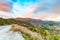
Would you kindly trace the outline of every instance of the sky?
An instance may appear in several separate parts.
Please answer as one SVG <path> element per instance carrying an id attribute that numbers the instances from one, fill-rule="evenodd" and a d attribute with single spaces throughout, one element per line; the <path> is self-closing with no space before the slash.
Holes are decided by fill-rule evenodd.
<path id="1" fill-rule="evenodd" d="M 60 21 L 60 0 L 0 0 L 0 17 L 7 18 L 15 18 L 19 17 L 22 18 L 20 17 L 25 18 L 32 18 L 36 19 L 49 20 L 56 21 Z"/>

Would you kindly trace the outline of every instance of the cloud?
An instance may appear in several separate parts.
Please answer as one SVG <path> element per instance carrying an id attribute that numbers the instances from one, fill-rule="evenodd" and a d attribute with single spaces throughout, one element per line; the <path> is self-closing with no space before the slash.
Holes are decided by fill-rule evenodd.
<path id="1" fill-rule="evenodd" d="M 49 19 L 50 20 L 51 19 L 59 18 L 60 19 L 59 17 L 60 17 L 59 15 L 60 15 L 60 1 L 59 0 L 35 0 L 35 1 L 34 0 L 33 1 L 31 0 L 28 1 L 28 0 L 17 0 L 17 2 L 15 1 L 15 3 L 13 1 L 12 4 L 10 6 L 12 6 L 12 8 L 10 8 L 11 9 L 10 11 L 12 11 L 12 12 L 9 12 L 9 14 L 8 15 L 10 15 L 11 17 L 15 18 L 15 17 L 24 17 L 25 18 L 25 17 L 36 18 L 36 19 L 39 18 L 39 19 L 43 19 L 46 20 L 47 19 L 48 20 Z M 6 11 L 5 9 L 3 9 L 4 11 Z M 3 12 L 1 16 L 3 16 Z M 4 14 L 5 15 L 7 16 L 6 14 Z M 59 17 L 57 17 L 58 15 Z M 9 1 L 10 2 L 10 0 Z M 0 8 L 2 10 L 2 9 Z M 7 0 L 8 1 L 8 0 Z M 14 1 L 14 0 L 13 0 Z M 9 4 L 9 3 L 8 3 Z M 13 3 L 14 3 L 14 4 Z M 12 4 L 13 4 L 13 5 Z M 0 13 L 1 14 L 1 13 Z"/>
<path id="2" fill-rule="evenodd" d="M 30 3 L 30 2 L 27 4 L 27 3 L 24 3 L 25 5 L 23 5 L 22 6 L 19 3 L 17 3 L 18 5 L 15 5 L 15 7 L 17 10 L 19 10 L 17 11 L 18 13 L 16 13 L 17 15 L 15 15 L 20 17 L 31 17 L 31 18 L 42 19 L 42 20 L 55 20 L 55 21 L 57 20 L 60 19 L 59 17 L 60 17 L 57 13 L 59 10 L 58 10 L 59 9 L 59 0 L 45 0 L 45 1 L 42 1 L 40 0 L 39 2 L 36 2 L 36 3 Z M 58 5 L 58 6 L 57 5 Z M 54 11 L 53 11 L 54 10 Z M 18 11 L 19 11 L 19 12 Z M 55 14 L 56 13 L 56 14 Z"/>
<path id="3" fill-rule="evenodd" d="M 12 10 L 14 14 L 15 12 L 16 16 L 23 17 L 31 17 L 32 13 L 33 15 L 36 9 L 37 5 L 36 3 L 32 4 L 34 3 L 29 4 L 31 3 L 26 4 L 23 6 L 18 3 L 20 2 L 16 2 L 13 6 L 13 9 Z"/>
<path id="4" fill-rule="evenodd" d="M 16 0 L 0 0 L 0 11 L 7 12 L 11 12 L 12 6 L 15 1 L 16 3 Z"/>
<path id="5" fill-rule="evenodd" d="M 52 9 L 51 12 L 52 12 L 56 14 L 60 15 L 60 5 L 58 5 Z"/>
<path id="6" fill-rule="evenodd" d="M 0 11 L 0 17 L 5 18 L 14 18 L 14 17 L 11 13 L 7 12 Z"/>
<path id="7" fill-rule="evenodd" d="M 55 6 L 60 5 L 59 3 L 60 1 L 58 0 L 46 0 L 39 2 L 39 4 L 36 10 L 36 12 L 40 11 L 44 11 L 48 12 L 52 10 Z"/>

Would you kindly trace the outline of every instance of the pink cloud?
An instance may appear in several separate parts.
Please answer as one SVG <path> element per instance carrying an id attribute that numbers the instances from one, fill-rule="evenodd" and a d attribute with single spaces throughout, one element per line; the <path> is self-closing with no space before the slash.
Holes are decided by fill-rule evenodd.
<path id="1" fill-rule="evenodd" d="M 33 7 L 28 10 L 27 11 L 25 17 L 29 17 L 34 14 L 35 10 L 36 12 L 36 7 Z"/>

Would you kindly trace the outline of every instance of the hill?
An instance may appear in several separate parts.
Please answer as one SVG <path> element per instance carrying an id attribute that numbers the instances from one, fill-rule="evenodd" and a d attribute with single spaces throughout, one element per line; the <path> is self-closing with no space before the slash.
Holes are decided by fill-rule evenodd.
<path id="1" fill-rule="evenodd" d="M 60 22 L 50 21 L 45 21 L 47 20 L 44 21 L 40 19 L 36 19 L 28 18 L 15 18 L 15 20 L 20 20 L 30 23 L 36 27 L 38 26 L 42 26 L 44 29 L 53 30 L 53 29 L 56 30 L 60 30 Z M 48 27 L 47 28 L 47 26 L 48 26 Z"/>
<path id="2" fill-rule="evenodd" d="M 33 34 L 34 32 L 33 36 L 34 35 L 36 34 L 34 33 L 40 34 L 44 40 L 60 40 L 60 22 L 49 21 L 45 21 L 38 19 L 25 18 L 12 18 L 6 19 L 0 18 L 0 27 L 2 25 L 6 25 L 17 24 L 23 27 L 24 28 L 27 28 L 27 32 L 29 29 Z M 24 33 L 21 32 L 23 36 L 26 40 L 35 40 L 37 39 L 33 39 L 30 35 L 26 34 L 26 32 Z M 20 29 L 22 30 L 21 27 Z M 22 29 L 24 30 L 26 29 Z"/>
<path id="3" fill-rule="evenodd" d="M 21 26 L 23 26 L 29 28 L 31 30 L 35 31 L 35 30 L 34 26 L 30 23 L 25 21 L 20 20 L 16 20 L 12 18 L 8 19 L 6 19 L 0 18 L 0 27 L 2 25 L 6 25 L 17 24 Z"/>

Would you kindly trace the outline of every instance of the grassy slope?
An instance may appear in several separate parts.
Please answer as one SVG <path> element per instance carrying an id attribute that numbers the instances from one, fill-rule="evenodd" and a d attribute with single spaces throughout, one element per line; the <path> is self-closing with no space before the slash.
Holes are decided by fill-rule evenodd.
<path id="1" fill-rule="evenodd" d="M 50 40 L 60 40 L 60 33 L 58 32 L 57 34 L 57 31 L 53 29 L 54 30 L 49 30 L 43 27 L 51 28 L 50 27 L 50 26 L 46 24 L 38 25 L 36 25 L 36 29 L 31 23 L 25 22 L 20 20 L 20 21 L 13 19 L 4 19 L 0 18 L 0 25 L 8 25 L 13 24 L 17 24 L 21 26 L 23 26 L 34 32 L 34 31 L 41 34 L 44 39 L 47 40 L 47 39 Z M 34 38 L 33 38 L 30 36 L 24 33 L 22 33 L 23 37 L 27 40 L 38 40 Z M 52 25 L 51 27 L 53 27 Z"/>
<path id="2" fill-rule="evenodd" d="M 7 25 L 14 24 L 18 24 L 18 25 L 26 27 L 31 30 L 35 31 L 35 30 L 34 26 L 30 23 L 23 21 L 20 20 L 20 21 L 13 19 L 6 19 L 0 18 L 0 25 Z"/>
<path id="3" fill-rule="evenodd" d="M 2 25 L 6 25 L 17 24 L 21 26 L 25 27 L 32 31 L 36 31 L 35 30 L 34 26 L 30 23 L 23 21 L 20 20 L 20 21 L 13 19 L 6 19 L 0 18 L 0 27 Z M 33 38 L 24 33 L 22 33 L 22 34 L 25 39 L 26 40 L 38 40 L 35 38 Z"/>

